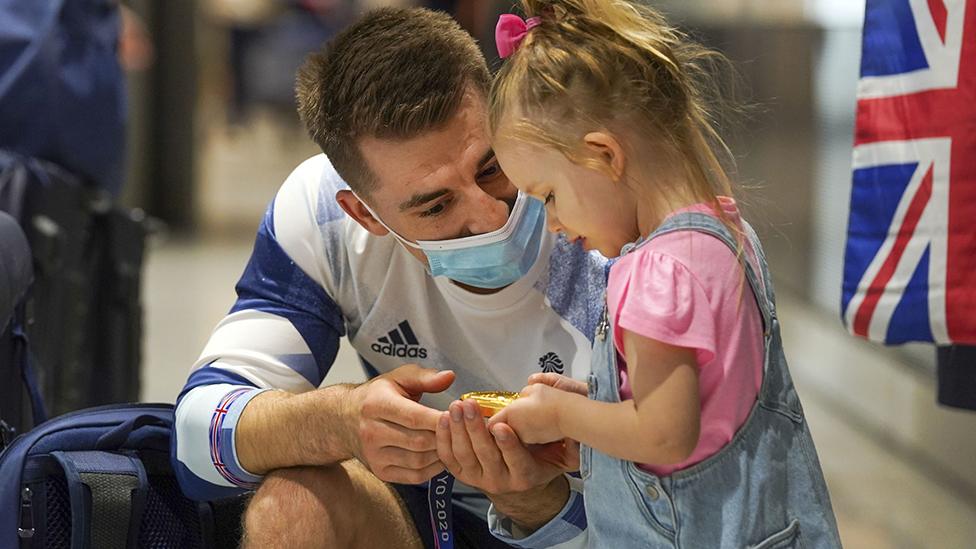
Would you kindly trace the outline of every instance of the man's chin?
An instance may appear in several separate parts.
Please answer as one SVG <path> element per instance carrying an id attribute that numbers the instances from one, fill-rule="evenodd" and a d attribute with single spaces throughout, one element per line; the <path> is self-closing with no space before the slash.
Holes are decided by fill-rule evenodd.
<path id="1" fill-rule="evenodd" d="M 510 285 L 508 285 L 498 288 L 490 289 L 492 288 L 483 288 L 474 286 L 450 279 L 453 284 L 465 290 L 475 294 L 484 295 L 488 295 L 496 293 L 502 291 Z"/>
<path id="2" fill-rule="evenodd" d="M 472 293 L 482 295 L 488 295 L 496 293 L 509 286 L 506 286 L 499 288 L 482 288 L 451 279 L 449 279 L 452 283 L 460 288 Z M 430 272 L 429 264 L 425 255 L 420 251 L 406 247 L 400 243 L 401 247 L 423 264 L 429 276 Z"/>

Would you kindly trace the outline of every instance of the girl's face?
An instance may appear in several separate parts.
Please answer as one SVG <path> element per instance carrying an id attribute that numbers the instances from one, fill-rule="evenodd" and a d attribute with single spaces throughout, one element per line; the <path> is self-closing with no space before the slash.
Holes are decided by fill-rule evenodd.
<path id="1" fill-rule="evenodd" d="M 570 242 L 579 241 L 585 249 L 597 250 L 606 257 L 617 257 L 622 246 L 637 239 L 639 235 L 637 220 L 637 201 L 625 185 L 615 181 L 604 172 L 574 163 L 557 150 L 513 139 L 501 138 L 494 141 L 494 149 L 503 170 L 511 182 L 522 191 L 545 202 L 549 231 L 564 233 Z"/>

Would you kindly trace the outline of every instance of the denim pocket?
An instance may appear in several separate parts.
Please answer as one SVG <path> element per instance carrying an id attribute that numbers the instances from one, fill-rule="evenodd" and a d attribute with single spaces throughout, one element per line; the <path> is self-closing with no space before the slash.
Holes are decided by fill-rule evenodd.
<path id="1" fill-rule="evenodd" d="M 800 549 L 799 538 L 800 527 L 798 519 L 793 519 L 786 528 L 770 536 L 766 539 L 756 544 L 749 545 L 747 549 Z"/>

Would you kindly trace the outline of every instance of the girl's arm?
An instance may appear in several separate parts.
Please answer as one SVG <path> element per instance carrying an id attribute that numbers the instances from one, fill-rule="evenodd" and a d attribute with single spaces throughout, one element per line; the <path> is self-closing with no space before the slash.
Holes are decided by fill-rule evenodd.
<path id="1" fill-rule="evenodd" d="M 634 400 L 614 403 L 574 399 L 559 411 L 561 429 L 566 437 L 578 440 L 614 457 L 634 462 L 664 465 L 678 463 L 690 457 L 698 442 L 700 427 L 700 410 L 698 368 L 694 350 L 673 346 L 624 330 L 623 339 L 629 377 Z"/>
<path id="2" fill-rule="evenodd" d="M 578 394 L 560 391 L 544 385 L 531 385 L 522 392 L 527 393 L 491 419 L 493 423 L 508 422 L 524 442 L 547 442 L 563 438 L 575 439 L 614 457 L 630 461 L 663 465 L 678 463 L 690 456 L 697 444 L 700 430 L 700 408 L 697 363 L 694 350 L 670 345 L 624 330 L 623 341 L 634 400 L 617 403 L 594 401 Z"/>

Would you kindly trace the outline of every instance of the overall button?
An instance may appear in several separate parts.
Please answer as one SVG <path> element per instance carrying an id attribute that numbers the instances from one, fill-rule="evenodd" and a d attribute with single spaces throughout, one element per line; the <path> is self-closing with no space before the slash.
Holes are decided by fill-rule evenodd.
<path id="1" fill-rule="evenodd" d="M 654 484 L 650 484 L 645 487 L 645 492 L 648 497 L 653 501 L 655 501 L 659 498 L 660 494 L 659 490 Z"/>

